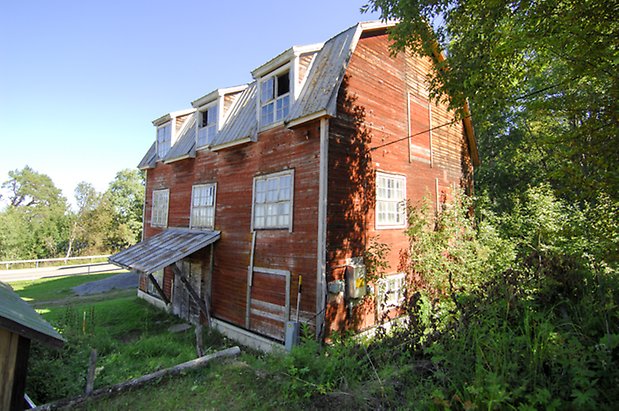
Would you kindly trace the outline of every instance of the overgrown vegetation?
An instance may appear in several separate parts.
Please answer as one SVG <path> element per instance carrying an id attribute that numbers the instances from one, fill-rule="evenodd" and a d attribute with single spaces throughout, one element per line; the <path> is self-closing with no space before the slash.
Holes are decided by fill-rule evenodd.
<path id="1" fill-rule="evenodd" d="M 135 297 L 134 291 L 120 296 L 108 294 L 109 298 L 102 300 L 97 296 L 91 297 L 92 301 L 78 300 L 80 304 L 72 304 L 66 300 L 72 294 L 71 288 L 84 282 L 103 278 L 109 275 L 94 275 L 40 280 L 13 284 L 17 292 L 32 303 L 42 303 L 45 308 L 37 308 L 43 317 L 58 329 L 68 342 L 62 349 L 49 348 L 34 341 L 31 347 L 26 393 L 39 405 L 57 399 L 84 394 L 89 355 L 92 349 L 97 349 L 97 368 L 95 388 L 114 384 L 187 361 L 196 357 L 194 328 L 178 333 L 170 333 L 167 328 L 181 321 Z M 218 334 L 205 329 L 204 348 L 207 353 L 216 351 L 227 345 L 226 340 Z M 64 300 L 66 305 L 54 305 L 56 299 Z"/>

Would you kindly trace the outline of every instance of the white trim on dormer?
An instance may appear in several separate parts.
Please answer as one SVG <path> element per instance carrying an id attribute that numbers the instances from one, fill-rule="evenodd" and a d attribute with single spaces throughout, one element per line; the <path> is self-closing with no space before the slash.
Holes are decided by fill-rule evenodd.
<path id="1" fill-rule="evenodd" d="M 263 131 L 272 128 L 275 126 L 283 124 L 288 114 L 282 115 L 282 119 L 277 119 L 277 103 L 282 99 L 286 97 L 288 98 L 288 111 L 292 107 L 295 101 L 294 94 L 296 80 L 291 74 L 291 61 L 275 69 L 257 80 L 257 86 L 256 113 L 259 131 Z M 285 75 L 283 74 L 288 73 L 288 92 L 278 96 L 274 89 L 273 98 L 264 105 L 262 101 L 262 90 L 263 84 L 267 82 L 272 78 L 274 82 L 278 81 L 279 76 Z M 263 124 L 262 123 L 262 108 L 267 106 L 272 104 L 272 115 L 273 121 Z M 275 89 L 280 87 L 274 87 Z"/>
<path id="2" fill-rule="evenodd" d="M 323 47 L 324 43 L 318 43 L 302 46 L 294 46 L 286 50 L 267 62 L 255 69 L 251 73 L 253 78 L 257 79 L 269 74 L 276 69 L 281 66 L 289 63 L 301 54 L 318 51 Z"/>
<path id="3" fill-rule="evenodd" d="M 152 121 L 153 126 L 159 126 L 178 117 L 190 114 L 196 110 L 192 108 L 193 109 L 188 109 L 167 113 L 160 117 Z"/>
<path id="4" fill-rule="evenodd" d="M 235 86 L 224 88 L 220 88 L 216 89 L 209 93 L 191 102 L 192 107 L 197 109 L 207 104 L 220 97 L 224 97 L 225 95 L 244 91 L 248 87 L 247 83 L 242 85 Z"/>

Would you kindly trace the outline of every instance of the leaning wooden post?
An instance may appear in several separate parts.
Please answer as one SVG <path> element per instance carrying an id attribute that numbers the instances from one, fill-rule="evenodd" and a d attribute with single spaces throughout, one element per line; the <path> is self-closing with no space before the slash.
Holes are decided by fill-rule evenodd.
<path id="1" fill-rule="evenodd" d="M 203 344 L 203 328 L 201 323 L 198 323 L 195 327 L 196 343 L 196 347 L 197 357 L 201 357 L 204 355 Z"/>
<path id="2" fill-rule="evenodd" d="M 96 367 L 97 353 L 96 349 L 92 349 L 90 354 L 89 363 L 85 393 L 86 395 L 90 395 L 93 391 L 94 387 L 95 373 Z"/>

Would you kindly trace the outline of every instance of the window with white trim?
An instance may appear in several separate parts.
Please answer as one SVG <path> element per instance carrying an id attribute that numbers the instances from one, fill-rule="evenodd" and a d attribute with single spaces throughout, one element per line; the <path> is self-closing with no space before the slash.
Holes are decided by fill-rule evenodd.
<path id="1" fill-rule="evenodd" d="M 292 229 L 293 182 L 294 173 L 292 169 L 288 171 L 271 174 L 263 176 L 255 177 L 254 182 L 253 226 L 256 229 L 283 228 Z"/>
<path id="2" fill-rule="evenodd" d="M 400 175 L 396 175 L 377 172 L 376 175 L 376 229 L 387 228 L 402 228 L 406 226 L 406 178 Z"/>
<path id="3" fill-rule="evenodd" d="M 217 104 L 205 110 L 200 112 L 198 132 L 198 138 L 197 143 L 198 147 L 212 144 L 216 135 L 217 131 L 218 109 Z"/>
<path id="4" fill-rule="evenodd" d="M 157 152 L 160 159 L 163 159 L 171 148 L 171 134 L 172 128 L 171 121 L 165 124 L 157 127 Z"/>
<path id="5" fill-rule="evenodd" d="M 399 274 L 389 275 L 378 280 L 378 293 L 377 291 L 379 305 L 382 309 L 399 306 L 404 302 L 405 294 L 404 296 L 405 288 L 405 273 L 397 273 Z"/>
<path id="6" fill-rule="evenodd" d="M 263 127 L 276 122 L 283 121 L 289 112 L 290 100 L 290 77 L 289 70 L 280 74 L 273 75 L 261 81 L 260 88 L 260 125 Z"/>
<path id="7" fill-rule="evenodd" d="M 153 193 L 152 205 L 151 222 L 151 226 L 160 227 L 166 227 L 168 218 L 169 190 L 167 189 L 162 189 L 160 190 L 154 190 Z"/>
<path id="8" fill-rule="evenodd" d="M 193 228 L 213 228 L 214 226 L 215 205 L 216 193 L 216 184 L 211 184 L 195 185 L 192 189 L 192 195 L 190 225 Z"/>
<path id="9" fill-rule="evenodd" d="M 150 278 L 146 274 L 147 288 L 147 293 L 154 296 L 158 298 L 161 298 Z M 152 274 L 160 288 L 163 289 L 163 269 L 152 273 Z"/>

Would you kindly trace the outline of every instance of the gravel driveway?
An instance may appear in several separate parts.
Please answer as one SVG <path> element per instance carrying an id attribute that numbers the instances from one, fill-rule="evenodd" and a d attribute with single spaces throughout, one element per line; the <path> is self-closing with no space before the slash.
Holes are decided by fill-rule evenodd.
<path id="1" fill-rule="evenodd" d="M 137 288 L 139 279 L 139 275 L 135 272 L 129 272 L 115 275 L 104 279 L 90 282 L 77 286 L 72 289 L 78 296 L 82 296 L 103 293 L 108 292 L 114 289 L 120 290 L 130 288 Z"/>

